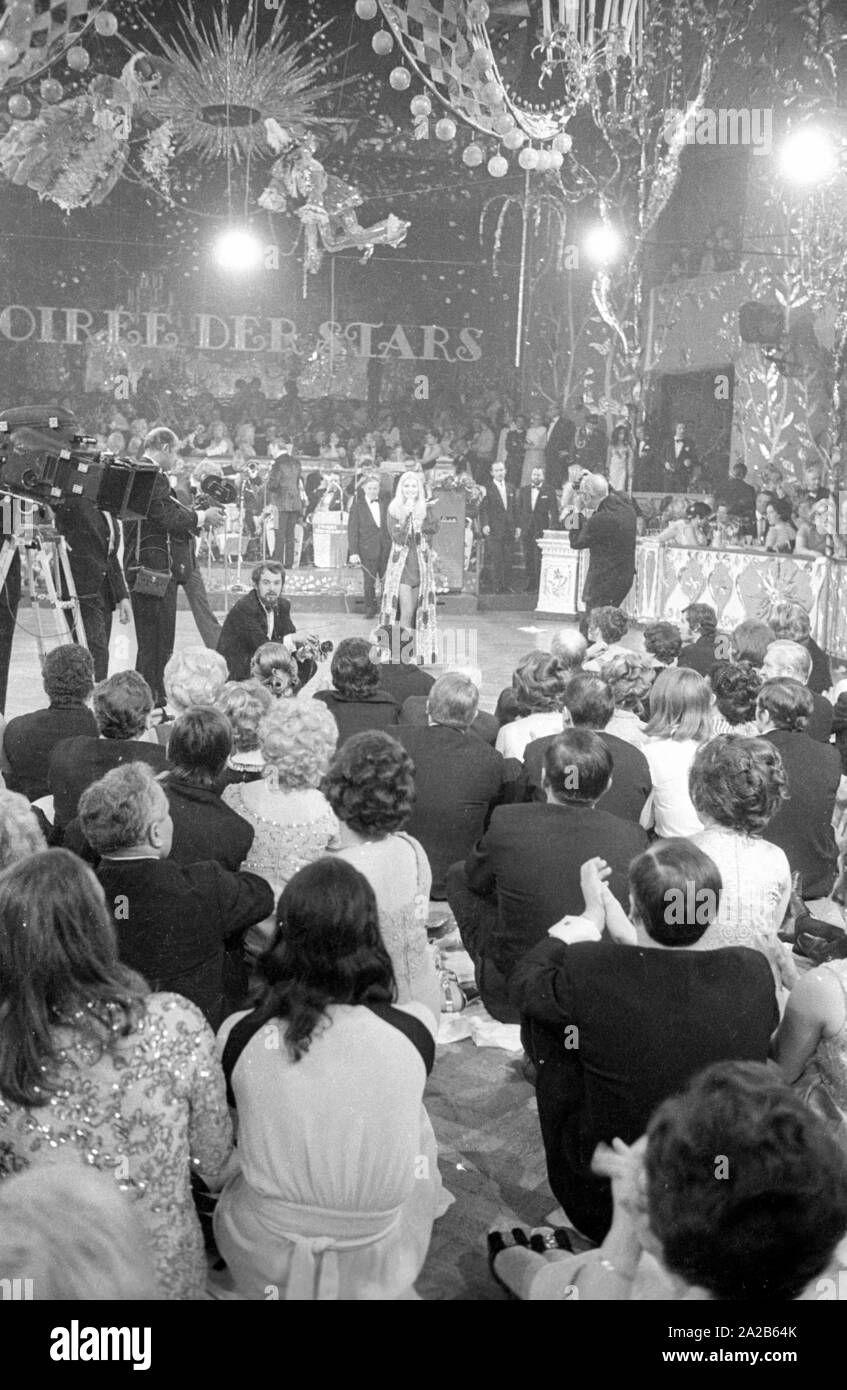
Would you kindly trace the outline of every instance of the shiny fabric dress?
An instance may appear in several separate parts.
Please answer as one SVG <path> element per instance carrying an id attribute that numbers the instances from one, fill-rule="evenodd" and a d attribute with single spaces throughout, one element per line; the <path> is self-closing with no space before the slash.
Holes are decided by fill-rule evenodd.
<path id="1" fill-rule="evenodd" d="M 417 589 L 415 624 L 418 641 L 418 656 L 423 658 L 425 665 L 438 662 L 438 651 L 434 557 L 429 538 L 439 529 L 437 523 L 427 518 L 418 530 L 411 515 L 404 521 L 399 521 L 389 514 L 388 525 L 392 546 L 384 578 L 379 621 L 380 625 L 390 625 L 399 622 L 401 583 Z"/>

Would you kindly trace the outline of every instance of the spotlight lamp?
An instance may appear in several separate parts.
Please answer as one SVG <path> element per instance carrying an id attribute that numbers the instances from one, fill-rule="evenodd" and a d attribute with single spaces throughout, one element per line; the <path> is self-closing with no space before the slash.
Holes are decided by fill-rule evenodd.
<path id="1" fill-rule="evenodd" d="M 258 268 L 262 261 L 264 252 L 263 244 L 255 234 L 247 227 L 231 226 L 221 233 L 214 244 L 213 253 L 215 261 L 222 270 L 234 274 L 247 273 Z"/>
<path id="2" fill-rule="evenodd" d="M 785 180 L 800 187 L 812 187 L 825 183 L 835 175 L 841 165 L 839 142 L 832 132 L 821 126 L 808 125 L 797 128 L 786 137 L 779 150 L 779 170 Z"/>
<path id="3" fill-rule="evenodd" d="M 624 243 L 623 237 L 616 227 L 606 222 L 599 222 L 586 231 L 583 242 L 583 252 L 588 260 L 598 266 L 609 265 L 619 259 L 623 251 Z"/>

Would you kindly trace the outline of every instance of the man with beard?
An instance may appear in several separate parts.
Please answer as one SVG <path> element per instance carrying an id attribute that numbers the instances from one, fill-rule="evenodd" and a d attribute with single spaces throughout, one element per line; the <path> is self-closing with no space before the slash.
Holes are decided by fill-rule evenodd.
<path id="1" fill-rule="evenodd" d="M 303 645 L 303 639 L 295 638 L 296 630 L 290 615 L 290 601 L 282 595 L 286 572 L 277 561 L 267 560 L 255 566 L 251 575 L 252 591 L 237 602 L 226 616 L 217 649 L 227 662 L 230 680 L 241 681 L 249 679 L 252 656 L 258 648 L 268 641 L 283 643 L 295 658 L 301 687 L 312 677 L 316 668 L 316 662 L 309 656 L 298 656 L 298 648 Z"/>

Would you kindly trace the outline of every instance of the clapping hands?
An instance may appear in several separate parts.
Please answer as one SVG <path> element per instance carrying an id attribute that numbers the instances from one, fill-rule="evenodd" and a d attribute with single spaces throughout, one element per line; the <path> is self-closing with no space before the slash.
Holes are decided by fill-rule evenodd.
<path id="1" fill-rule="evenodd" d="M 604 926 L 612 939 L 620 944 L 637 945 L 636 930 L 607 884 L 612 871 L 608 862 L 598 856 L 586 861 L 580 868 L 580 881 L 585 903 L 585 915 L 592 918 L 601 930 Z"/>

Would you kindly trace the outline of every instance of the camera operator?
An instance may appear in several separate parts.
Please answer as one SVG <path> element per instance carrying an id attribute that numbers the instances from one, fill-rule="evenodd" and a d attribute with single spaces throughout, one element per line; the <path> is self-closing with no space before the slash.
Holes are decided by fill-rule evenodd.
<path id="1" fill-rule="evenodd" d="M 218 649 L 228 664 L 230 681 L 243 681 L 250 678 L 252 657 L 258 648 L 268 642 L 283 643 L 292 654 L 297 665 L 300 687 L 304 686 L 316 672 L 316 662 L 312 654 L 315 644 L 313 639 L 298 636 L 290 615 L 290 601 L 281 595 L 286 577 L 282 564 L 270 559 L 256 565 L 251 573 L 252 591 L 237 601 L 225 618 Z"/>
<path id="2" fill-rule="evenodd" d="M 53 505 L 56 529 L 67 541 L 70 570 L 79 603 L 86 643 L 94 662 L 95 681 L 102 681 L 108 676 L 109 646 L 113 613 L 117 610 L 121 624 L 129 623 L 132 613 L 128 592 L 118 557 L 119 534 L 117 521 L 86 498 L 74 497 Z M 75 641 L 79 640 L 72 617 L 68 611 L 69 624 Z M 62 576 L 62 594 L 67 598 L 67 587 Z"/>
<path id="3" fill-rule="evenodd" d="M 196 511 L 178 500 L 167 475 L 177 467 L 179 440 L 175 432 L 167 427 L 158 427 L 147 434 L 143 461 L 155 463 L 161 472 L 155 484 L 148 514 L 143 521 L 125 523 L 125 570 L 130 591 L 138 645 L 136 668 L 148 681 L 158 705 L 165 705 L 164 668 L 173 651 L 176 625 L 177 586 L 189 580 L 196 567 L 194 539 L 203 524 L 218 524 L 225 516 L 217 507 Z"/>

